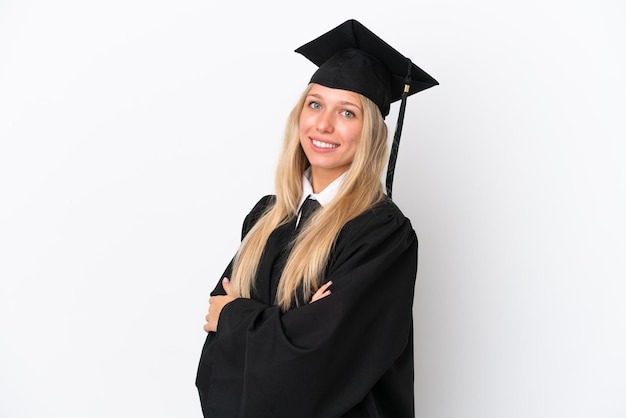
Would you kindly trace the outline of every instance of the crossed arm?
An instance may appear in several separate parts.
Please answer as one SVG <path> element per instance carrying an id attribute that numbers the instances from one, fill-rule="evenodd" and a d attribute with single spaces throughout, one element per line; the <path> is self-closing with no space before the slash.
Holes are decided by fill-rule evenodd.
<path id="1" fill-rule="evenodd" d="M 233 295 L 229 279 L 225 277 L 221 282 L 226 293 L 226 295 L 213 296 L 209 298 L 209 311 L 205 317 L 206 323 L 202 328 L 207 332 L 216 332 L 217 330 L 220 314 L 224 306 L 238 297 Z M 329 281 L 322 285 L 313 296 L 310 302 L 310 304 L 331 294 L 330 286 L 332 285 L 332 281 Z"/>

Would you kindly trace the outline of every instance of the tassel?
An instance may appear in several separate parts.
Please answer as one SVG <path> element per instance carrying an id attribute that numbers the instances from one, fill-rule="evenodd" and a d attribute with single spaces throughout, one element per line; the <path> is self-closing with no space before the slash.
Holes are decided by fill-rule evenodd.
<path id="1" fill-rule="evenodd" d="M 392 186 L 399 146 L 405 112 L 406 105 L 408 94 L 410 87 L 412 63 L 410 59 L 407 59 L 408 63 L 408 69 L 406 77 L 404 90 L 402 94 L 398 118 L 391 148 L 386 178 L 386 189 L 387 195 L 391 200 L 392 196 Z"/>

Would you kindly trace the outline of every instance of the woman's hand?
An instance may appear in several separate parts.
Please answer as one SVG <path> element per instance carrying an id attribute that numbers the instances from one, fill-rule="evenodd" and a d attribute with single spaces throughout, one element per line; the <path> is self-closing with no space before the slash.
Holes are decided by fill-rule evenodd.
<path id="1" fill-rule="evenodd" d="M 236 299 L 232 292 L 230 282 L 228 278 L 224 278 L 222 282 L 223 287 L 227 295 L 213 296 L 209 298 L 209 311 L 205 318 L 207 322 L 202 328 L 207 332 L 216 332 L 217 330 L 220 313 L 225 305 Z"/>
<path id="2" fill-rule="evenodd" d="M 328 282 L 321 286 L 313 296 L 310 302 L 308 303 L 312 303 L 327 296 L 331 294 L 331 292 L 328 288 L 332 285 L 332 281 L 328 281 Z"/>

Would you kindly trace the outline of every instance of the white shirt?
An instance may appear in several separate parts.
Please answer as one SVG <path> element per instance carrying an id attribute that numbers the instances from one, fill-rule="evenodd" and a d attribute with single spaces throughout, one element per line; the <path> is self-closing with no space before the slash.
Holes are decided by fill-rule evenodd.
<path id="1" fill-rule="evenodd" d="M 305 200 L 310 197 L 311 198 L 318 201 L 322 207 L 330 203 L 337 194 L 347 174 L 347 171 L 342 174 L 319 193 L 314 193 L 311 182 L 311 171 L 309 167 L 303 174 L 302 179 L 303 193 L 298 208 L 298 213 L 302 205 Z M 298 223 L 300 215 L 298 214 Z"/>

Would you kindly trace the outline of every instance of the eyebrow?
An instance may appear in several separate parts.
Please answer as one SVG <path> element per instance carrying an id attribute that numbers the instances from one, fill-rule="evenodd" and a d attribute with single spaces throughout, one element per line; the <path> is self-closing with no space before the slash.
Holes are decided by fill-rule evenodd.
<path id="1" fill-rule="evenodd" d="M 342 105 L 345 105 L 352 106 L 362 111 L 362 110 L 361 106 L 349 101 L 342 101 L 338 102 Z M 306 96 L 309 97 L 313 97 L 319 99 L 324 100 L 324 97 L 318 94 L 314 93 L 310 93 Z"/>

